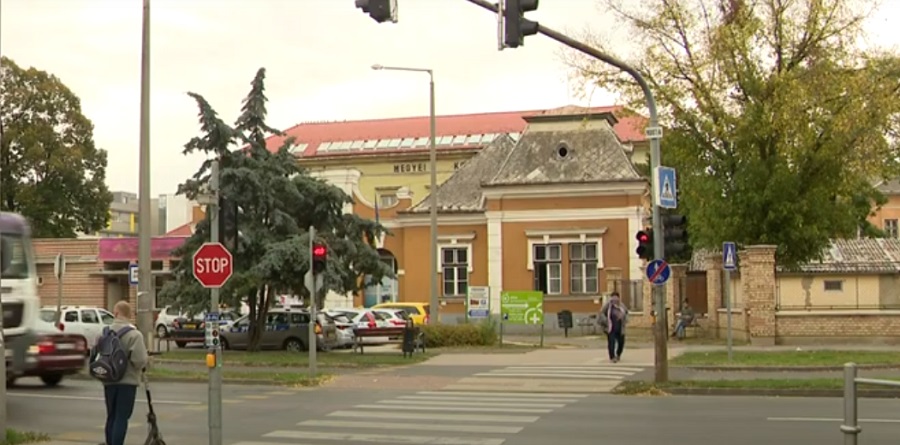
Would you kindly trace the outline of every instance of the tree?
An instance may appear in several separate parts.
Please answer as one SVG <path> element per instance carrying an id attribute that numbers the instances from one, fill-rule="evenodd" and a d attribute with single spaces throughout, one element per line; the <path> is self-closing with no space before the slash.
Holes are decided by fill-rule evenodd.
<path id="1" fill-rule="evenodd" d="M 242 112 L 234 126 L 224 123 L 206 100 L 200 95 L 189 93 L 198 104 L 202 136 L 194 138 L 185 145 L 184 154 L 201 152 L 211 156 L 191 179 L 180 185 L 178 193 L 194 199 L 207 189 L 212 159 L 220 161 L 220 198 L 240 209 L 236 214 L 239 235 L 233 250 L 235 272 L 221 293 L 223 302 L 237 307 L 245 300 L 250 308 L 251 349 L 256 349 L 267 312 L 277 294 L 289 294 L 301 296 L 321 307 L 328 290 L 340 293 L 357 292 L 365 287 L 364 276 L 371 275 L 370 282 L 377 282 L 394 272 L 380 260 L 374 243 L 385 231 L 381 224 L 343 213 L 344 205 L 353 202 L 342 190 L 310 175 L 298 166 L 295 158 L 288 150 L 293 141 L 289 138 L 274 154 L 266 148 L 266 137 L 283 134 L 266 125 L 265 69 L 260 69 L 251 85 L 251 90 L 243 102 Z M 183 258 L 174 269 L 175 279 L 165 286 L 161 293 L 163 300 L 176 301 L 194 314 L 208 308 L 208 294 L 191 275 L 191 259 L 198 246 L 210 239 L 210 224 L 208 219 L 197 225 L 195 233 L 174 254 Z M 308 229 L 311 225 L 316 228 L 317 238 L 329 246 L 329 260 L 322 292 L 311 299 L 302 279 L 310 266 Z"/>
<path id="2" fill-rule="evenodd" d="M 105 183 L 107 160 L 107 152 L 96 147 L 93 140 L 93 123 L 82 114 L 79 98 L 55 76 L 35 68 L 23 69 L 4 56 L 0 63 L 0 130 L 0 208 L 22 214 L 31 222 L 34 237 L 63 238 L 75 237 L 78 232 L 93 233 L 106 227 L 112 196 Z"/>
<path id="3" fill-rule="evenodd" d="M 635 33 L 627 41 L 639 42 L 632 63 L 646 78 L 658 102 L 661 123 L 667 130 L 662 146 L 663 162 L 678 168 L 681 203 L 688 217 L 694 247 L 719 247 L 723 241 L 778 245 L 779 263 L 789 267 L 819 257 L 831 238 L 855 236 L 874 201 L 873 180 L 898 174 L 897 137 L 900 107 L 900 61 L 896 55 L 857 47 L 865 14 L 858 9 L 859 1 L 843 0 L 650 0 L 638 2 L 607 0 L 608 10 Z M 634 80 L 609 67 L 575 55 L 568 60 L 582 80 L 617 91 L 634 109 L 643 107 L 644 99 Z M 594 44 L 603 48 L 602 36 L 591 35 Z"/>

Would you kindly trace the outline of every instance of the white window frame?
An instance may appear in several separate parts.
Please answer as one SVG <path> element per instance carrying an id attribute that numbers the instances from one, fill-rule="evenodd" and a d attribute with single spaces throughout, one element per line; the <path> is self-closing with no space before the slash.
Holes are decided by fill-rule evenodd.
<path id="1" fill-rule="evenodd" d="M 474 267 L 473 248 L 473 242 L 475 238 L 475 232 L 450 235 L 439 235 L 438 240 L 438 245 L 436 262 L 437 268 L 435 272 L 439 274 L 441 284 L 440 295 L 443 295 L 443 250 L 446 248 L 461 249 L 466 249 L 467 261 L 466 269 L 467 275 L 467 286 L 472 286 L 471 280 L 471 276 Z M 403 275 L 404 271 L 400 270 L 397 275 Z"/>
<path id="2" fill-rule="evenodd" d="M 549 257 L 543 260 L 536 264 L 532 262 L 532 268 L 537 267 L 544 267 L 547 277 L 547 286 L 546 295 L 561 295 L 563 288 L 562 253 L 565 248 L 565 244 L 552 241 L 546 244 L 542 243 L 530 243 L 531 258 L 535 257 L 534 253 L 537 247 L 544 246 L 549 254 L 550 247 L 558 247 L 559 254 L 558 257 Z M 535 282 L 537 271 L 535 270 L 532 277 Z M 556 283 L 556 289 L 553 288 Z"/>
<path id="3" fill-rule="evenodd" d="M 395 193 L 384 193 L 379 195 L 378 207 L 383 208 L 387 208 L 392 207 L 398 205 L 399 199 Z"/>
<path id="4" fill-rule="evenodd" d="M 895 218 L 889 218 L 887 219 L 883 219 L 883 224 L 882 226 L 889 238 L 896 238 L 900 237 L 900 221 Z M 890 222 L 893 228 L 888 228 Z"/>
<path id="5" fill-rule="evenodd" d="M 584 235 L 572 237 L 560 237 L 544 236 L 541 238 L 528 238 L 528 249 L 526 261 L 526 269 L 532 272 L 534 264 L 534 245 L 549 244 L 565 244 L 576 243 L 580 244 L 591 243 L 596 243 L 598 255 L 597 264 L 598 270 L 604 269 L 603 238 Z"/>
<path id="6" fill-rule="evenodd" d="M 471 249 L 464 245 L 448 245 L 440 246 L 439 253 L 441 259 L 440 263 L 441 271 L 441 295 L 444 297 L 462 297 L 466 296 L 469 286 L 470 277 Z M 464 263 L 457 262 L 449 263 L 444 263 L 444 253 L 449 250 L 460 252 L 464 252 L 466 256 Z M 454 269 L 454 276 L 452 281 L 454 291 L 450 293 L 446 293 L 445 283 L 448 269 Z M 463 281 L 466 285 L 465 292 L 460 289 Z M 461 276 L 460 271 L 465 275 L 465 280 L 460 279 Z"/>
<path id="7" fill-rule="evenodd" d="M 569 253 L 569 276 L 570 286 L 569 290 L 571 294 L 582 295 L 595 295 L 599 294 L 599 259 L 601 256 L 598 243 L 591 241 L 584 243 L 570 243 L 566 245 Z M 595 248 L 595 254 L 593 258 L 584 258 L 585 249 L 592 246 Z M 588 271 L 592 269 L 594 273 L 593 278 L 594 289 L 588 289 Z M 573 251 L 576 246 L 582 248 L 582 258 L 578 259 L 574 258 Z M 580 277 L 576 277 L 576 270 L 580 273 Z M 579 290 L 574 290 L 577 282 Z"/>

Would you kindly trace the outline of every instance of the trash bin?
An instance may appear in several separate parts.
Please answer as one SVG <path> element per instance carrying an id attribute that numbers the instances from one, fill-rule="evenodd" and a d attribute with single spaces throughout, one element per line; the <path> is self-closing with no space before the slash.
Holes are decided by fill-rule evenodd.
<path id="1" fill-rule="evenodd" d="M 563 310 L 557 313 L 558 328 L 564 329 L 565 337 L 568 337 L 568 330 L 573 328 L 573 316 L 571 311 L 567 310 Z"/>
<path id="2" fill-rule="evenodd" d="M 411 357 L 415 351 L 419 327 L 416 327 L 412 319 L 407 319 L 403 332 L 402 343 L 402 349 L 404 357 Z"/>

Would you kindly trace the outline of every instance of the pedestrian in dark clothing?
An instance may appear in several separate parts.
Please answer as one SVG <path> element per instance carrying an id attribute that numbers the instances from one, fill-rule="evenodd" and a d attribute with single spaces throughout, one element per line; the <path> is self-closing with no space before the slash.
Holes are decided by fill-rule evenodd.
<path id="1" fill-rule="evenodd" d="M 104 383 L 104 393 L 107 417 L 105 427 L 105 445 L 124 445 L 129 421 L 133 412 L 137 389 L 141 381 L 142 374 L 148 362 L 148 355 L 143 336 L 130 322 L 133 312 L 131 305 L 126 301 L 119 301 L 114 308 L 115 321 L 109 327 L 112 331 L 120 332 L 125 328 L 132 328 L 121 336 L 121 344 L 129 356 L 129 360 L 126 371 L 121 379 L 114 383 Z"/>
<path id="2" fill-rule="evenodd" d="M 598 319 L 600 324 L 607 336 L 609 359 L 614 363 L 620 361 L 624 349 L 625 341 L 625 326 L 627 322 L 628 309 L 621 300 L 618 292 L 613 292 L 610 296 L 609 300 L 603 305 L 598 315 Z"/>

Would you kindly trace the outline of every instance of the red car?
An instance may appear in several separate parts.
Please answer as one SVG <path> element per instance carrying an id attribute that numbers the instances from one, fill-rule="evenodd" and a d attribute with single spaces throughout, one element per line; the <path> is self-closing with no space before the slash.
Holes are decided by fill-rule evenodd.
<path id="1" fill-rule="evenodd" d="M 6 386 L 12 386 L 17 378 L 24 377 L 38 377 L 48 386 L 56 386 L 63 380 L 64 376 L 80 373 L 85 369 L 90 349 L 84 336 L 76 334 L 70 334 L 62 333 L 59 329 L 48 323 L 40 323 L 40 327 L 35 333 L 36 337 L 34 343 L 27 349 L 23 365 L 6 376 Z"/>

